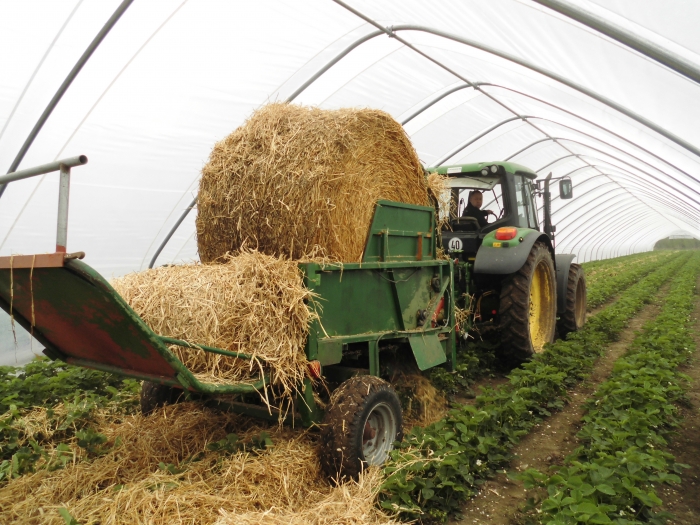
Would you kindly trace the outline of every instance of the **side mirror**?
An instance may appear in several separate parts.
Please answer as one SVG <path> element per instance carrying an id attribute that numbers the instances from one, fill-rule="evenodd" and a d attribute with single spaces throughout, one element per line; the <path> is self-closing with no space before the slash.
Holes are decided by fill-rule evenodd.
<path id="1" fill-rule="evenodd" d="M 561 199 L 571 199 L 573 196 L 573 187 L 571 179 L 561 179 L 559 182 L 559 195 Z"/>

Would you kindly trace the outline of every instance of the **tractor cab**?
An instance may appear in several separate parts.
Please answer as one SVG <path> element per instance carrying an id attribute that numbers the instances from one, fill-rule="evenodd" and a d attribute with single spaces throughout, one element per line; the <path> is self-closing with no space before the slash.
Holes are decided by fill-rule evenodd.
<path id="1" fill-rule="evenodd" d="M 449 176 L 447 183 L 450 198 L 446 194 L 442 200 L 444 207 L 439 210 L 441 218 L 450 218 L 444 224 L 442 235 L 444 250 L 465 261 L 474 258 L 485 236 L 492 231 L 507 227 L 526 228 L 540 230 L 534 198 L 535 186 L 533 182 L 537 175 L 528 168 L 514 163 L 501 162 L 499 163 L 481 163 L 439 167 L 433 171 Z M 449 209 L 445 206 L 449 202 Z"/>

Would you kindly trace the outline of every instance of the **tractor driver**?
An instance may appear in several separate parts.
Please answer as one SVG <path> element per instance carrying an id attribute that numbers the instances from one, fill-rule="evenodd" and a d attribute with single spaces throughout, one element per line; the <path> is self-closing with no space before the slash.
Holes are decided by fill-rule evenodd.
<path id="1" fill-rule="evenodd" d="M 474 190 L 469 192 L 468 203 L 462 214 L 462 217 L 471 217 L 476 218 L 481 228 L 488 224 L 488 215 L 498 216 L 493 211 L 489 210 L 482 210 L 480 209 L 483 203 L 483 195 L 481 191 L 477 190 Z"/>

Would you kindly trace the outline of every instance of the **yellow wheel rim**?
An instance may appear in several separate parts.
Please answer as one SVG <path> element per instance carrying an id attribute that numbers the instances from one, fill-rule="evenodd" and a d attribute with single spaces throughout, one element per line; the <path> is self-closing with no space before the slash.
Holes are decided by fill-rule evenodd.
<path id="1" fill-rule="evenodd" d="M 531 284 L 530 292 L 529 327 L 531 341 L 533 349 L 536 353 L 542 352 L 545 344 L 551 342 L 553 336 L 554 318 L 554 289 L 551 274 L 545 261 L 540 261 L 535 268 Z"/>

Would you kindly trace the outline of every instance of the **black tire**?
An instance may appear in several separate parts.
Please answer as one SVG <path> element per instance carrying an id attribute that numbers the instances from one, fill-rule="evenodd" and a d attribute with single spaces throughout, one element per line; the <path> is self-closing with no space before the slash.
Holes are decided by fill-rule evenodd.
<path id="1" fill-rule="evenodd" d="M 148 381 L 144 381 L 141 388 L 140 403 L 141 411 L 143 415 L 148 415 L 157 408 L 169 404 L 176 404 L 181 398 L 184 399 L 184 391 L 181 389 Z"/>
<path id="2" fill-rule="evenodd" d="M 518 362 L 526 360 L 536 353 L 542 352 L 545 344 L 553 342 L 556 332 L 556 275 L 551 255 L 548 248 L 544 243 L 536 242 L 533 247 L 526 261 L 518 271 L 504 279 L 501 286 L 499 315 L 500 319 L 499 325 L 502 351 L 506 357 Z"/>
<path id="3" fill-rule="evenodd" d="M 571 263 L 568 276 L 565 303 L 565 310 L 559 319 L 557 327 L 561 338 L 565 338 L 568 333 L 575 332 L 582 328 L 586 321 L 587 299 L 586 282 L 584 270 L 580 265 Z"/>
<path id="4" fill-rule="evenodd" d="M 386 381 L 374 376 L 355 376 L 342 383 L 332 394 L 324 415 L 321 433 L 321 464 L 324 471 L 330 478 L 339 482 L 345 478 L 357 479 L 361 471 L 368 465 L 382 465 L 386 460 L 395 440 L 402 440 L 402 413 L 399 399 L 394 390 Z"/>

